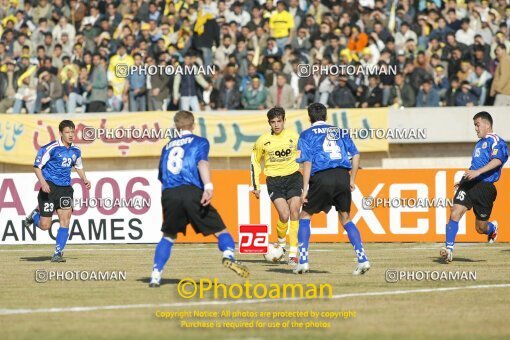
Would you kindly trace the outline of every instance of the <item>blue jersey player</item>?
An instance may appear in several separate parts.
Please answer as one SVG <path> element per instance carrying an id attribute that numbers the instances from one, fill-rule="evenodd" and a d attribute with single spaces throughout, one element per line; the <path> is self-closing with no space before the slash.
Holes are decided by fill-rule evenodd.
<path id="1" fill-rule="evenodd" d="M 210 180 L 210 173 L 208 160 L 209 146 L 207 139 L 193 134 L 194 124 L 194 115 L 188 111 L 178 111 L 174 117 L 175 127 L 182 131 L 181 137 L 172 140 L 163 148 L 159 166 L 159 179 L 162 184 L 162 196 L 161 201 L 163 210 L 162 237 L 155 250 L 154 263 L 149 287 L 159 287 L 163 269 L 170 256 L 172 247 L 179 232 L 185 234 L 187 225 L 191 224 L 195 231 L 206 236 L 213 234 L 218 238 L 218 245 L 223 254 L 223 264 L 241 277 L 248 277 L 249 273 L 246 267 L 234 259 L 235 243 L 216 209 L 210 204 L 213 194 L 213 185 Z"/>
<path id="2" fill-rule="evenodd" d="M 504 140 L 492 132 L 493 120 L 488 112 L 483 111 L 476 114 L 473 118 L 477 137 L 481 139 L 477 142 L 473 152 L 471 165 L 469 169 L 464 175 L 460 183 L 456 184 L 457 190 L 454 197 L 454 204 L 451 210 L 450 219 L 446 227 L 446 245 L 439 251 L 446 263 L 452 262 L 455 239 L 458 229 L 458 222 L 466 212 L 472 208 L 476 217 L 475 226 L 478 233 L 487 235 L 488 242 L 492 243 L 497 239 L 498 227 L 497 221 L 488 222 L 490 217 L 497 192 L 494 182 L 499 180 L 503 165 L 508 159 L 508 148 Z"/>
<path id="3" fill-rule="evenodd" d="M 71 169 L 74 167 L 87 188 L 90 189 L 91 185 L 87 179 L 82 164 L 81 150 L 73 144 L 75 130 L 75 126 L 73 122 L 69 120 L 63 120 L 59 125 L 60 139 L 51 142 L 40 149 L 35 157 L 34 167 L 36 175 L 41 185 L 38 196 L 38 207 L 28 216 L 23 220 L 23 226 L 28 228 L 33 222 L 35 226 L 43 230 L 47 230 L 51 228 L 52 222 L 52 215 L 56 210 L 60 224 L 56 237 L 56 247 L 51 262 L 65 262 L 63 255 L 63 251 L 67 241 L 69 233 L 69 226 L 72 213 L 73 190 L 71 184 Z"/>
<path id="4" fill-rule="evenodd" d="M 308 253 L 310 234 L 310 220 L 312 215 L 323 211 L 327 213 L 334 205 L 339 213 L 339 220 L 345 230 L 357 256 L 358 264 L 352 275 L 361 275 L 370 269 L 370 264 L 366 256 L 361 240 L 360 233 L 356 226 L 350 219 L 351 192 L 355 187 L 355 179 L 359 166 L 360 155 L 350 136 L 346 132 L 326 123 L 327 115 L 326 107 L 319 103 L 313 103 L 308 108 L 308 114 L 312 126 L 301 133 L 298 143 L 298 151 L 300 155 L 296 162 L 303 163 L 303 192 L 302 197 L 303 207 L 300 215 L 298 236 L 299 250 L 299 263 L 293 271 L 297 274 L 302 274 L 309 271 Z"/>

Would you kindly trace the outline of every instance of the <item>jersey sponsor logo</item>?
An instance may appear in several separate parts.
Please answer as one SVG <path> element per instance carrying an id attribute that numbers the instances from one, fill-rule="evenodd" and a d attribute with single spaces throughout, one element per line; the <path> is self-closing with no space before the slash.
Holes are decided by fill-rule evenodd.
<path id="1" fill-rule="evenodd" d="M 292 151 L 291 149 L 281 149 L 283 150 L 278 150 L 274 152 L 274 156 L 275 155 L 278 157 L 286 157 L 290 155 Z"/>
<path id="2" fill-rule="evenodd" d="M 497 155 L 498 151 L 498 149 L 493 149 L 492 155 L 494 156 Z"/>
<path id="3" fill-rule="evenodd" d="M 268 225 L 239 225 L 239 249 L 240 253 L 257 254 L 265 254 L 268 252 L 269 236 Z"/>

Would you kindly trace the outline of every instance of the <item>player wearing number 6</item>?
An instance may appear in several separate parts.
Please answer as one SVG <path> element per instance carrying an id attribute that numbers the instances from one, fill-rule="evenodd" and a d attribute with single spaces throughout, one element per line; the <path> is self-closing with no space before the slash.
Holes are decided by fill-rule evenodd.
<path id="1" fill-rule="evenodd" d="M 357 258 L 358 264 L 352 275 L 362 275 L 371 268 L 363 248 L 359 231 L 356 226 L 350 219 L 351 193 L 355 188 L 355 179 L 359 166 L 360 154 L 346 130 L 341 130 L 326 123 L 327 117 L 327 111 L 325 106 L 319 103 L 313 103 L 308 108 L 308 114 L 312 126 L 301 133 L 298 144 L 298 151 L 300 155 L 296 162 L 303 163 L 303 192 L 302 197 L 303 207 L 300 215 L 298 236 L 299 248 L 299 263 L 293 272 L 297 274 L 302 274 L 309 271 L 308 253 L 310 234 L 310 220 L 312 215 L 323 211 L 328 213 L 333 205 L 338 212 L 340 222 L 346 231 L 349 239 L 354 248 Z M 352 156 L 352 166 L 350 160 Z"/>
<path id="2" fill-rule="evenodd" d="M 213 185 L 210 180 L 210 173 L 208 159 L 210 144 L 206 139 L 192 133 L 195 126 L 193 113 L 187 111 L 178 111 L 174 117 L 175 128 L 182 131 L 181 136 L 171 141 L 163 148 L 160 160 L 158 178 L 162 184 L 162 196 L 161 201 L 163 210 L 162 237 L 155 250 L 154 263 L 149 287 L 159 287 L 163 269 L 169 258 L 178 233 L 186 233 L 187 224 L 191 224 L 195 231 L 206 236 L 213 234 L 218 238 L 218 246 L 223 255 L 222 263 L 241 277 L 248 277 L 249 273 L 246 267 L 234 259 L 235 243 L 216 209 L 210 204 L 213 194 Z"/>
<path id="3" fill-rule="evenodd" d="M 52 222 L 52 216 L 55 210 L 58 216 L 60 225 L 56 237 L 56 247 L 51 262 L 65 262 L 63 255 L 63 251 L 67 241 L 69 233 L 69 226 L 72 213 L 73 189 L 71 185 L 71 169 L 74 167 L 88 190 L 91 186 L 86 177 L 83 167 L 81 155 L 81 150 L 73 144 L 75 130 L 75 126 L 73 122 L 69 120 L 63 120 L 59 125 L 60 139 L 49 143 L 41 148 L 37 154 L 34 165 L 36 175 L 41 185 L 38 196 L 38 207 L 29 215 L 24 219 L 23 226 L 27 227 L 33 224 L 42 230 L 47 230 L 51 228 Z"/>
<path id="4" fill-rule="evenodd" d="M 497 193 L 494 183 L 499 180 L 503 165 L 508 159 L 508 148 L 504 140 L 492 132 L 493 120 L 488 112 L 483 111 L 477 113 L 473 118 L 478 141 L 473 152 L 471 166 L 462 179 L 456 186 L 457 190 L 454 197 L 454 204 L 451 210 L 450 219 L 446 227 L 446 244 L 439 252 L 447 264 L 453 260 L 453 250 L 459 221 L 466 212 L 472 208 L 476 217 L 475 226 L 478 233 L 487 235 L 488 243 L 492 243 L 497 239 L 498 227 L 497 221 L 488 223 Z"/>
<path id="5" fill-rule="evenodd" d="M 288 265 L 297 265 L 297 240 L 299 212 L 301 205 L 300 198 L 302 191 L 302 176 L 298 169 L 300 164 L 296 163 L 298 134 L 291 130 L 284 128 L 285 120 L 285 112 L 283 108 L 275 107 L 268 111 L 267 116 L 271 131 L 262 135 L 255 143 L 251 157 L 251 191 L 258 199 L 260 195 L 260 188 L 259 179 L 261 171 L 260 159 L 264 156 L 264 173 L 267 177 L 266 179 L 269 196 L 278 212 L 279 218 L 276 229 L 280 246 L 285 250 L 288 221 L 290 217 L 289 241 L 290 245 Z"/>

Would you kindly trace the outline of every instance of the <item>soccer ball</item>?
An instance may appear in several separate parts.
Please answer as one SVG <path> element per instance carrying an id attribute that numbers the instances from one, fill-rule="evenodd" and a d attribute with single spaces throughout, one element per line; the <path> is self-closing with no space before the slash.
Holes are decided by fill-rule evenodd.
<path id="1" fill-rule="evenodd" d="M 269 244 L 268 247 L 268 253 L 263 255 L 265 259 L 267 262 L 276 263 L 278 262 L 284 257 L 285 253 L 285 249 L 282 247 L 277 243 L 273 244 Z"/>

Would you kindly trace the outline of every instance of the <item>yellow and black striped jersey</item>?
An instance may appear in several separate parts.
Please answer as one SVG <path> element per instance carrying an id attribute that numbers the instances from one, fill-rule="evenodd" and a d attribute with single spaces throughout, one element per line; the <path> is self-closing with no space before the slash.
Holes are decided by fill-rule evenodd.
<path id="1" fill-rule="evenodd" d="M 259 137 L 254 146 L 251 157 L 251 185 L 254 190 L 260 190 L 259 179 L 261 171 L 261 159 L 264 155 L 264 174 L 267 176 L 287 176 L 299 170 L 299 165 L 296 161 L 297 155 L 297 146 L 299 135 L 292 130 L 284 129 L 280 134 L 276 135 L 269 132 Z"/>

